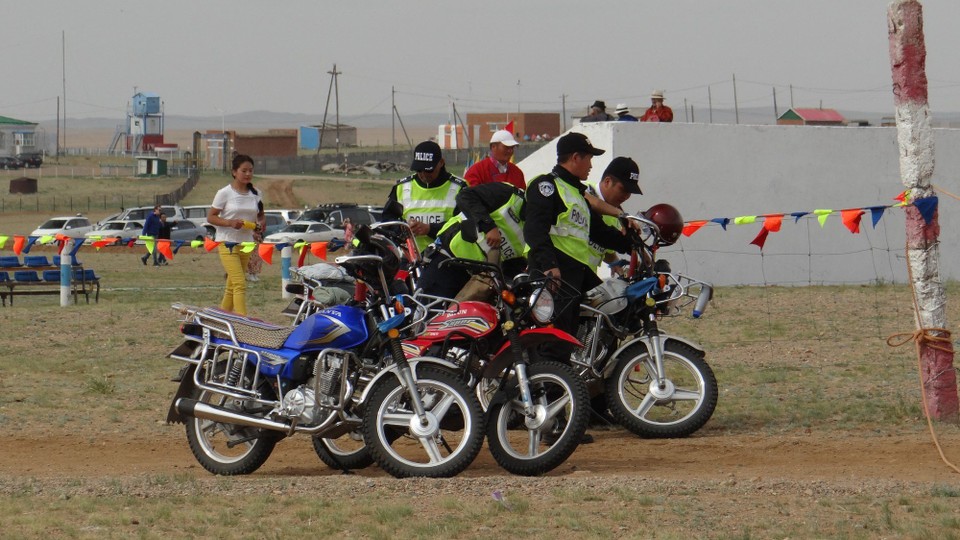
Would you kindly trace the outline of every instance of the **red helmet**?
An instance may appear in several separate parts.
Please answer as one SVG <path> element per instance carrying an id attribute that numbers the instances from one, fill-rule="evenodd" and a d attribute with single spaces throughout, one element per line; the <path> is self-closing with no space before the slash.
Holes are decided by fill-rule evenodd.
<path id="1" fill-rule="evenodd" d="M 667 246 L 674 244 L 679 238 L 682 232 L 684 225 L 684 221 L 678 210 L 674 207 L 668 204 L 661 203 L 653 206 L 643 213 L 644 217 L 656 224 L 660 230 L 661 244 Z"/>

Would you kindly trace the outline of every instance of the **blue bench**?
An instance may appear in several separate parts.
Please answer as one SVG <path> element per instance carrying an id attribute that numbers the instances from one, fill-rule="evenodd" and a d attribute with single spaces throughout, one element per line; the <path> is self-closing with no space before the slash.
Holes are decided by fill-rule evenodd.
<path id="1" fill-rule="evenodd" d="M 0 257 L 0 268 L 4 269 L 0 274 L 0 301 L 4 307 L 8 296 L 12 307 L 14 296 L 23 295 L 60 295 L 61 270 L 59 266 L 51 265 L 45 256 L 25 256 L 22 266 L 17 257 Z M 72 268 L 70 284 L 70 290 L 74 297 L 74 303 L 78 303 L 79 295 L 83 294 L 88 304 L 91 292 L 95 294 L 95 301 L 99 302 L 100 278 L 93 269 L 85 269 L 81 266 L 75 264 Z M 15 265 L 4 265 L 14 262 L 19 263 Z"/>

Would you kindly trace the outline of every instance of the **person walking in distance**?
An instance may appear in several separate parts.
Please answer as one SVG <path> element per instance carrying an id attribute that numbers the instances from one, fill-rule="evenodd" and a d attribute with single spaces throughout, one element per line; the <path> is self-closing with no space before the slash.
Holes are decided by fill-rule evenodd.
<path id="1" fill-rule="evenodd" d="M 158 204 L 149 215 L 148 214 L 145 220 L 141 235 L 146 237 L 150 237 L 155 240 L 159 236 L 161 224 L 160 219 L 161 208 Z M 155 244 L 152 252 L 153 266 L 160 266 L 158 255 L 159 254 Z M 143 265 L 147 265 L 147 259 L 151 257 L 151 252 L 147 251 L 141 258 Z"/>
<path id="2" fill-rule="evenodd" d="M 218 249 L 220 259 L 227 276 L 224 295 L 220 307 L 225 310 L 231 311 L 243 315 L 247 315 L 246 296 L 246 271 L 250 255 L 244 252 L 238 244 L 255 241 L 255 231 L 264 231 L 265 225 L 262 198 L 252 183 L 254 167 L 254 160 L 249 156 L 241 154 L 234 157 L 232 164 L 233 182 L 217 191 L 206 219 L 216 228 L 215 241 L 220 242 Z"/>

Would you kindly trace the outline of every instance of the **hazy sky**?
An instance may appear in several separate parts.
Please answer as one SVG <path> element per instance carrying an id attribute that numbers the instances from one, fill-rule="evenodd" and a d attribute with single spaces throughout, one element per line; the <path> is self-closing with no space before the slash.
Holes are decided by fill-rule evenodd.
<path id="1" fill-rule="evenodd" d="M 561 110 L 561 95 L 566 95 L 568 115 L 583 109 L 595 99 L 604 99 L 610 108 L 626 101 L 637 113 L 653 89 L 665 89 L 668 103 L 682 111 L 684 98 L 702 112 L 708 108 L 708 87 L 714 108 L 733 108 L 733 73 L 740 107 L 771 107 L 774 85 L 781 112 L 789 104 L 792 84 L 794 106 L 822 106 L 849 110 L 892 111 L 885 0 L 622 0 L 583 2 L 560 0 L 471 1 L 371 0 L 252 1 L 248 0 L 110 0 L 0 1 L 4 22 L 0 40 L 0 115 L 38 122 L 55 119 L 65 77 L 67 117 L 123 117 L 135 88 L 161 95 L 167 115 L 216 116 L 255 110 L 316 114 L 324 112 L 334 62 L 342 73 L 338 80 L 341 115 L 390 114 L 392 85 L 400 115 L 449 111 L 452 100 L 460 111 Z M 960 111 L 960 0 L 926 0 L 924 6 L 930 102 L 934 111 Z"/>

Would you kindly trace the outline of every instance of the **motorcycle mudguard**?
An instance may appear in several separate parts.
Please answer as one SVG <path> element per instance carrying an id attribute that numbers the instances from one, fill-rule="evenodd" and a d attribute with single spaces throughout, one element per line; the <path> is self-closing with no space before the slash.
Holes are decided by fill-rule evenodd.
<path id="1" fill-rule="evenodd" d="M 418 365 L 422 363 L 429 365 L 433 365 L 448 369 L 454 372 L 458 372 L 463 371 L 461 367 L 454 363 L 440 358 L 432 357 L 420 357 L 407 360 L 412 370 L 415 379 L 416 379 L 417 369 Z M 396 376 L 400 368 L 394 363 L 387 368 L 382 370 L 374 376 L 372 380 L 365 387 L 360 398 L 360 403 L 365 403 L 371 391 L 382 378 L 389 376 Z"/>
<path id="2" fill-rule="evenodd" d="M 166 421 L 168 424 L 175 423 L 186 423 L 181 414 L 176 409 L 175 404 L 178 399 L 192 397 L 195 387 L 193 382 L 194 378 L 194 373 L 197 368 L 196 364 L 186 364 L 186 370 L 181 371 L 181 377 L 177 392 L 172 398 L 170 407 Z"/>
<path id="3" fill-rule="evenodd" d="M 520 331 L 519 342 L 522 349 L 527 350 L 543 343 L 558 340 L 567 342 L 578 347 L 583 347 L 582 343 L 573 336 L 566 332 L 555 328 L 533 328 Z M 490 377 L 495 376 L 514 363 L 510 353 L 510 342 L 506 341 L 494 355 L 484 372 L 484 376 Z"/>

